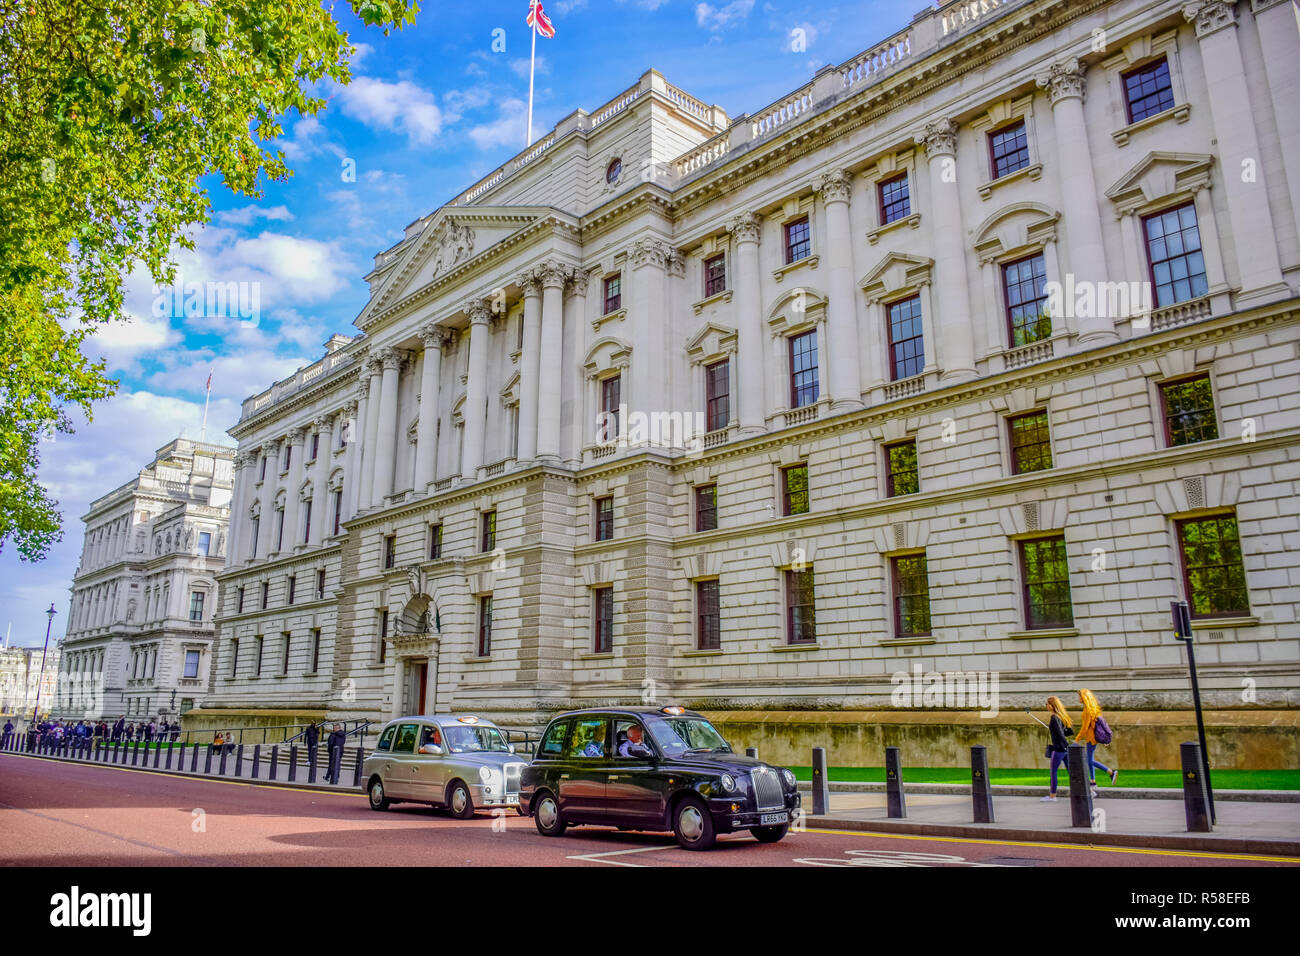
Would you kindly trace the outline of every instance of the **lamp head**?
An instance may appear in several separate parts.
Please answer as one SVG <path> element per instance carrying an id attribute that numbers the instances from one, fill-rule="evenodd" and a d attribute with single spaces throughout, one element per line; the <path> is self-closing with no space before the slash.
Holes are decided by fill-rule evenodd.
<path id="1" fill-rule="evenodd" d="M 53 603 L 52 602 L 50 608 L 45 612 L 51 621 L 52 621 L 57 612 Z"/>

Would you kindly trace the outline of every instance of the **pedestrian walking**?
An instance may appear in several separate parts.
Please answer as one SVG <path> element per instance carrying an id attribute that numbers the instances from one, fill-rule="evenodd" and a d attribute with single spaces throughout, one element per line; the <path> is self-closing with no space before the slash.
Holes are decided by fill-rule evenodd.
<path id="1" fill-rule="evenodd" d="M 1057 800 L 1058 778 L 1058 769 L 1066 760 L 1068 753 L 1068 738 L 1067 731 L 1072 728 L 1072 721 L 1059 698 L 1051 695 L 1046 701 L 1051 715 L 1048 727 L 1050 740 L 1045 751 L 1045 756 L 1050 759 L 1050 793 L 1042 798 L 1043 803 Z"/>
<path id="2" fill-rule="evenodd" d="M 319 728 L 313 723 L 309 723 L 304 732 L 304 737 L 307 749 L 308 761 L 308 766 L 313 768 L 316 764 L 319 736 Z"/>
<path id="3" fill-rule="evenodd" d="M 6 719 L 3 729 L 2 736 L 0 736 L 1 745 L 4 749 L 8 749 L 14 734 L 14 725 L 11 719 Z"/>
<path id="4" fill-rule="evenodd" d="M 119 716 L 112 729 L 112 741 L 116 743 L 123 739 L 125 731 L 125 721 L 124 716 Z"/>
<path id="5" fill-rule="evenodd" d="M 346 735 L 339 724 L 335 723 L 332 730 L 327 739 L 327 746 L 329 763 L 327 773 L 327 781 L 333 784 L 338 784 L 344 748 L 346 741 Z"/>
<path id="6" fill-rule="evenodd" d="M 1097 796 L 1095 772 L 1098 768 L 1110 776 L 1111 784 L 1115 784 L 1118 772 L 1095 760 L 1094 755 L 1097 746 L 1109 744 L 1113 737 L 1111 730 L 1103 715 L 1098 700 L 1087 688 L 1078 690 L 1078 694 L 1083 710 L 1080 730 L 1075 740 L 1086 744 L 1087 766 L 1091 791 L 1093 796 Z"/>
<path id="7" fill-rule="evenodd" d="M 179 720 L 171 725 L 170 738 L 174 744 L 178 739 L 180 734 L 181 726 Z"/>

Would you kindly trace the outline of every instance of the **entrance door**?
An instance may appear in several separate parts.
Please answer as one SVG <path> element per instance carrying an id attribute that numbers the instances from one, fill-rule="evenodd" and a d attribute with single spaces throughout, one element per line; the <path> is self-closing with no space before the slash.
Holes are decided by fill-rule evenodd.
<path id="1" fill-rule="evenodd" d="M 422 661 L 414 668 L 418 685 L 418 701 L 417 714 L 426 714 L 426 695 L 428 672 L 428 661 Z"/>

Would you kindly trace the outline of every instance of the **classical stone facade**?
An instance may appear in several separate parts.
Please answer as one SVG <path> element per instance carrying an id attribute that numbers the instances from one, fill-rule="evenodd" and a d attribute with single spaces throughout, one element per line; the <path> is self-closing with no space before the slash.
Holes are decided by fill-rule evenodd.
<path id="1" fill-rule="evenodd" d="M 55 691 L 61 653 L 61 647 L 52 641 L 47 651 L 44 647 L 6 647 L 0 650 L 0 716 L 30 717 L 38 703 L 38 683 L 39 687 L 39 705 L 42 713 L 50 713 L 55 702 Z"/>
<path id="2" fill-rule="evenodd" d="M 767 108 L 732 119 L 651 73 L 595 112 L 575 111 L 529 149 L 408 229 L 402 242 L 376 256 L 356 339 L 332 341 L 325 359 L 246 401 L 239 424 L 234 540 L 222 579 L 216 667 L 204 720 L 314 712 L 379 719 L 414 710 L 478 710 L 509 726 L 534 727 L 554 709 L 609 700 L 676 700 L 715 712 L 863 710 L 895 706 L 898 673 L 997 672 L 1003 711 L 1089 686 L 1111 705 L 1139 711 L 1187 705 L 1183 649 L 1169 637 L 1169 601 L 1193 602 L 1203 692 L 1216 707 L 1295 707 L 1300 648 L 1296 618 L 1300 264 L 1300 42 L 1288 3 L 947 2 Z"/>
<path id="3" fill-rule="evenodd" d="M 86 529 L 82 558 L 73 581 L 54 716 L 67 718 L 170 717 L 201 703 L 207 691 L 218 574 L 227 554 L 234 451 L 229 447 L 177 438 L 158 450 L 154 460 L 132 480 L 92 503 L 83 519 Z"/>

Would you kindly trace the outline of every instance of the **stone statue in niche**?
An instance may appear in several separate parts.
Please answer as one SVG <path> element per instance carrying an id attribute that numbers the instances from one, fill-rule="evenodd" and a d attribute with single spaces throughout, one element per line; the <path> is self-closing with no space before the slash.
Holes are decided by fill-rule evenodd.
<path id="1" fill-rule="evenodd" d="M 194 536 L 194 532 L 192 528 L 187 528 L 185 535 L 185 549 L 190 552 L 193 548 Z"/>
<path id="2" fill-rule="evenodd" d="M 162 552 L 162 540 L 160 536 L 155 539 L 155 547 L 154 551 L 155 555 L 160 555 Z"/>
<path id="3" fill-rule="evenodd" d="M 134 621 L 137 605 L 136 599 L 133 598 L 128 601 L 126 611 L 126 620 L 130 622 Z"/>
<path id="4" fill-rule="evenodd" d="M 218 557 L 224 555 L 225 536 L 224 532 L 219 531 L 216 536 L 215 553 Z"/>

